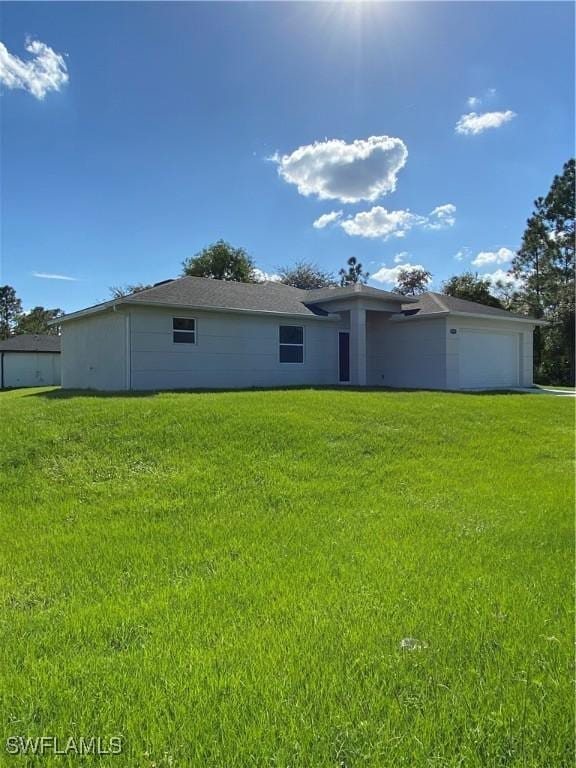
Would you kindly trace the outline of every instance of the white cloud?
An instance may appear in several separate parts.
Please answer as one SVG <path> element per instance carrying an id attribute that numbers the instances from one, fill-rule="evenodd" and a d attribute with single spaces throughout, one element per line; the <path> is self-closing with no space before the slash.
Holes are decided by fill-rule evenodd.
<path id="1" fill-rule="evenodd" d="M 401 264 L 394 267 L 387 267 L 384 265 L 375 273 L 371 275 L 371 279 L 384 284 L 394 285 L 397 281 L 399 273 L 403 270 L 410 271 L 417 269 L 424 269 L 426 268 L 419 264 L 411 264 L 407 263 L 405 264 Z M 431 282 L 430 278 L 427 282 Z"/>
<path id="2" fill-rule="evenodd" d="M 359 212 L 355 216 L 342 221 L 340 225 L 348 235 L 370 238 L 378 238 L 387 239 L 391 237 L 404 237 L 407 231 L 416 226 L 423 225 L 426 221 L 425 217 L 414 214 L 407 210 L 390 211 L 380 206 L 376 206 L 368 211 Z"/>
<path id="3" fill-rule="evenodd" d="M 30 60 L 25 61 L 10 53 L 4 45 L 0 42 L 0 82 L 10 89 L 22 89 L 28 91 L 39 100 L 43 100 L 48 91 L 59 91 L 69 80 L 66 64 L 62 55 L 58 54 L 46 44 L 36 40 L 26 40 L 25 50 L 33 55 Z"/>
<path id="4" fill-rule="evenodd" d="M 515 255 L 514 251 L 508 248 L 502 247 L 496 251 L 490 252 L 479 252 L 475 258 L 470 262 L 475 266 L 484 266 L 490 264 L 502 264 L 511 262 Z"/>
<path id="5" fill-rule="evenodd" d="M 467 247 L 463 247 L 455 254 L 453 258 L 457 261 L 462 261 L 469 256 L 470 250 L 471 249 Z"/>
<path id="6" fill-rule="evenodd" d="M 317 219 L 313 223 L 313 227 L 317 229 L 322 229 L 330 224 L 334 223 L 342 217 L 343 212 L 341 211 L 334 211 L 327 214 L 323 214 Z"/>
<path id="7" fill-rule="evenodd" d="M 426 226 L 430 229 L 442 229 L 454 226 L 456 219 L 455 220 L 456 206 L 451 203 L 436 207 L 429 215 L 429 220 Z"/>
<path id="8" fill-rule="evenodd" d="M 37 278 L 57 280 L 70 281 L 77 281 L 77 278 L 69 276 L 58 274 L 37 272 L 33 272 L 32 276 Z"/>
<path id="9" fill-rule="evenodd" d="M 510 274 L 506 271 L 500 268 L 491 273 L 486 273 L 479 275 L 483 279 L 488 279 L 493 284 L 499 281 L 501 281 L 515 289 L 519 289 L 522 285 L 522 280 Z"/>
<path id="10" fill-rule="evenodd" d="M 467 104 L 470 108 L 474 108 L 480 106 L 484 102 L 493 98 L 496 94 L 496 88 L 490 88 L 485 91 L 484 96 L 472 96 L 467 98 Z"/>
<path id="11" fill-rule="evenodd" d="M 395 264 L 399 264 L 406 261 L 407 257 L 408 259 L 410 255 L 408 252 L 405 251 L 398 253 L 395 255 L 393 260 Z"/>
<path id="12" fill-rule="evenodd" d="M 497 128 L 513 119 L 516 115 L 513 111 L 508 110 L 500 112 L 487 112 L 480 114 L 472 112 L 461 116 L 455 127 L 455 132 L 466 135 L 476 135 L 490 128 Z"/>
<path id="13" fill-rule="evenodd" d="M 373 136 L 367 139 L 358 139 L 348 144 L 342 140 L 334 139 L 303 146 L 288 155 L 276 155 L 271 159 L 278 164 L 278 173 L 286 182 L 296 185 L 299 193 L 305 196 L 314 195 L 321 199 L 336 199 L 346 203 L 354 203 L 364 200 L 374 201 L 379 197 L 395 190 L 398 171 L 405 165 L 408 154 L 407 147 L 401 139 L 387 136 Z"/>
<path id="14" fill-rule="evenodd" d="M 279 282 L 280 280 L 280 275 L 273 273 L 269 273 L 262 270 L 256 267 L 254 270 L 255 277 L 257 282 L 266 282 L 264 281 Z"/>
<path id="15" fill-rule="evenodd" d="M 426 216 L 415 214 L 407 210 L 390 211 L 380 206 L 376 206 L 369 210 L 360 212 L 353 216 L 341 221 L 339 225 L 348 235 L 369 238 L 381 238 L 385 240 L 391 237 L 401 238 L 405 236 L 407 232 L 414 228 L 434 229 L 436 230 L 449 227 L 454 225 L 456 207 L 450 203 L 436 208 Z"/>

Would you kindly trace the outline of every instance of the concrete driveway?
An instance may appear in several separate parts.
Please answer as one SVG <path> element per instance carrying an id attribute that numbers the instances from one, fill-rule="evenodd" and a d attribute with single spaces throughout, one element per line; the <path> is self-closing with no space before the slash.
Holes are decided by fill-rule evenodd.
<path id="1" fill-rule="evenodd" d="M 511 391 L 523 392 L 521 393 L 538 394 L 549 395 L 565 397 L 576 397 L 576 391 L 556 389 L 545 387 L 547 388 L 534 387 L 530 388 L 526 387 L 527 388 L 515 388 Z"/>

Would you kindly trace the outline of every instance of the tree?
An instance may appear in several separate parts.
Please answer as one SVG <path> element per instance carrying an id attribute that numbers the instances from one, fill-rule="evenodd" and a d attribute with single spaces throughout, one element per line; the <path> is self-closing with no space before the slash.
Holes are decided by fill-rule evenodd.
<path id="1" fill-rule="evenodd" d="M 21 300 L 17 297 L 15 289 L 11 286 L 5 285 L 0 287 L 0 340 L 6 339 L 13 334 L 15 326 L 22 312 L 22 307 Z"/>
<path id="2" fill-rule="evenodd" d="M 397 276 L 394 291 L 404 295 L 416 295 L 425 292 L 432 277 L 430 272 L 420 267 L 410 268 L 403 267 L 399 270 Z"/>
<path id="3" fill-rule="evenodd" d="M 574 384 L 575 372 L 574 318 L 575 308 L 575 162 L 572 158 L 564 165 L 562 174 L 555 176 L 549 191 L 544 198 L 540 197 L 534 202 L 534 211 L 528 219 L 521 246 L 512 262 L 510 271 L 522 282 L 516 298 L 518 307 L 548 322 L 547 326 L 537 328 L 534 335 L 534 359 L 537 381 L 560 384 Z"/>
<path id="4" fill-rule="evenodd" d="M 65 314 L 60 308 L 50 309 L 46 309 L 41 306 L 37 306 L 28 312 L 20 316 L 17 321 L 14 331 L 16 335 L 25 334 L 41 334 L 58 335 L 58 327 L 48 325 L 49 321 Z"/>
<path id="5" fill-rule="evenodd" d="M 347 261 L 348 269 L 343 268 L 339 270 L 340 284 L 342 287 L 359 283 L 366 284 L 369 277 L 369 273 L 364 271 L 361 263 L 354 257 L 350 257 Z"/>
<path id="6" fill-rule="evenodd" d="M 136 283 L 138 284 L 127 284 L 123 286 L 111 286 L 109 289 L 111 295 L 113 299 L 118 299 L 131 294 L 135 293 L 154 287 L 150 284 Z"/>
<path id="7" fill-rule="evenodd" d="M 333 273 L 324 271 L 316 264 L 302 260 L 297 262 L 292 266 L 279 268 L 280 282 L 297 288 L 308 290 L 332 286 L 337 285 Z"/>
<path id="8" fill-rule="evenodd" d="M 491 283 L 491 289 L 492 295 L 496 297 L 499 301 L 501 306 L 508 311 L 521 312 L 522 309 L 517 287 L 512 282 L 505 280 L 497 280 Z"/>
<path id="9" fill-rule="evenodd" d="M 501 301 L 491 293 L 492 282 L 487 278 L 483 279 L 477 274 L 467 271 L 460 275 L 453 276 L 442 284 L 442 293 L 459 298 L 499 308 L 503 308 Z"/>
<path id="10" fill-rule="evenodd" d="M 250 283 L 256 281 L 255 266 L 253 260 L 243 248 L 236 248 L 223 240 L 219 240 L 183 262 L 183 275 L 211 278 L 221 280 Z"/>

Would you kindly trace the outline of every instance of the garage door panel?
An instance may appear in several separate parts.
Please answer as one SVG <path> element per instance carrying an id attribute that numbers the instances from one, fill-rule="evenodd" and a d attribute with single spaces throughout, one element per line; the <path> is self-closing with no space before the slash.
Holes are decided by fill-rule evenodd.
<path id="1" fill-rule="evenodd" d="M 47 353 L 24 353 L 16 352 L 12 353 L 4 352 L 4 387 L 9 388 L 56 385 L 60 384 L 60 364 L 59 355 Z"/>
<path id="2" fill-rule="evenodd" d="M 519 334 L 514 333 L 510 334 L 471 329 L 462 331 L 460 338 L 459 355 L 460 387 L 465 388 L 490 387 L 511 387 L 519 385 Z"/>

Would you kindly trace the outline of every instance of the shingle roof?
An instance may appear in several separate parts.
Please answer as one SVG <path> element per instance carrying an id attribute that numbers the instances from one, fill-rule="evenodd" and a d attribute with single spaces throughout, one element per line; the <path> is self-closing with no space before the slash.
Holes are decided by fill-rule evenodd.
<path id="1" fill-rule="evenodd" d="M 400 294 L 391 292 L 361 284 L 340 287 L 332 287 L 309 290 L 305 292 L 307 297 L 306 299 L 307 303 L 324 303 L 328 301 L 360 295 L 367 297 L 373 297 L 384 300 L 402 301 L 403 303 L 414 302 L 418 301 L 416 297 L 401 296 Z"/>
<path id="2" fill-rule="evenodd" d="M 241 310 L 255 312 L 265 312 L 316 317 L 327 316 L 328 312 L 316 305 L 334 299 L 360 295 L 400 301 L 399 295 L 363 285 L 312 290 L 303 290 L 275 282 L 245 283 L 187 276 L 179 279 L 159 283 L 152 287 L 81 311 L 95 312 L 109 308 L 116 304 L 162 305 L 168 307 L 180 307 Z M 58 318 L 59 323 L 75 316 L 79 313 L 71 313 L 68 317 Z"/>
<path id="3" fill-rule="evenodd" d="M 128 296 L 126 300 L 132 303 L 155 303 L 226 308 L 301 314 L 326 315 L 325 311 L 313 305 L 357 295 L 400 301 L 400 295 L 364 285 L 303 290 L 274 281 L 267 281 L 259 283 L 245 283 L 194 277 L 185 277 L 175 280 L 166 282 Z M 413 301 L 410 297 L 401 297 L 407 301 Z"/>
<path id="4" fill-rule="evenodd" d="M 58 323 L 86 312 L 95 312 L 107 309 L 117 304 L 156 305 L 169 307 L 223 309 L 318 317 L 330 314 L 319 306 L 333 300 L 361 296 L 399 302 L 399 310 L 406 315 L 426 315 L 455 312 L 506 318 L 531 319 L 503 310 L 433 292 L 428 292 L 416 297 L 405 297 L 398 294 L 363 285 L 305 290 L 270 281 L 258 283 L 244 283 L 188 276 L 156 284 L 150 288 L 59 318 Z"/>
<path id="5" fill-rule="evenodd" d="M 279 283 L 269 281 L 261 283 L 245 283 L 195 277 L 184 277 L 126 296 L 124 301 L 131 304 L 162 304 L 170 306 L 183 306 L 233 309 L 307 315 L 326 315 L 324 311 L 306 306 L 303 302 L 308 292 Z"/>
<path id="6" fill-rule="evenodd" d="M 418 296 L 418 303 L 414 304 L 406 304 L 402 306 L 405 315 L 426 315 L 440 313 L 465 313 L 479 315 L 485 315 L 490 317 L 515 318 L 526 320 L 532 319 L 527 316 L 513 313 L 506 310 L 459 298 L 433 292 L 428 292 Z"/>
<path id="7" fill-rule="evenodd" d="M 55 335 L 22 334 L 10 337 L 0 342 L 0 351 L 21 352 L 60 352 L 60 337 Z"/>

